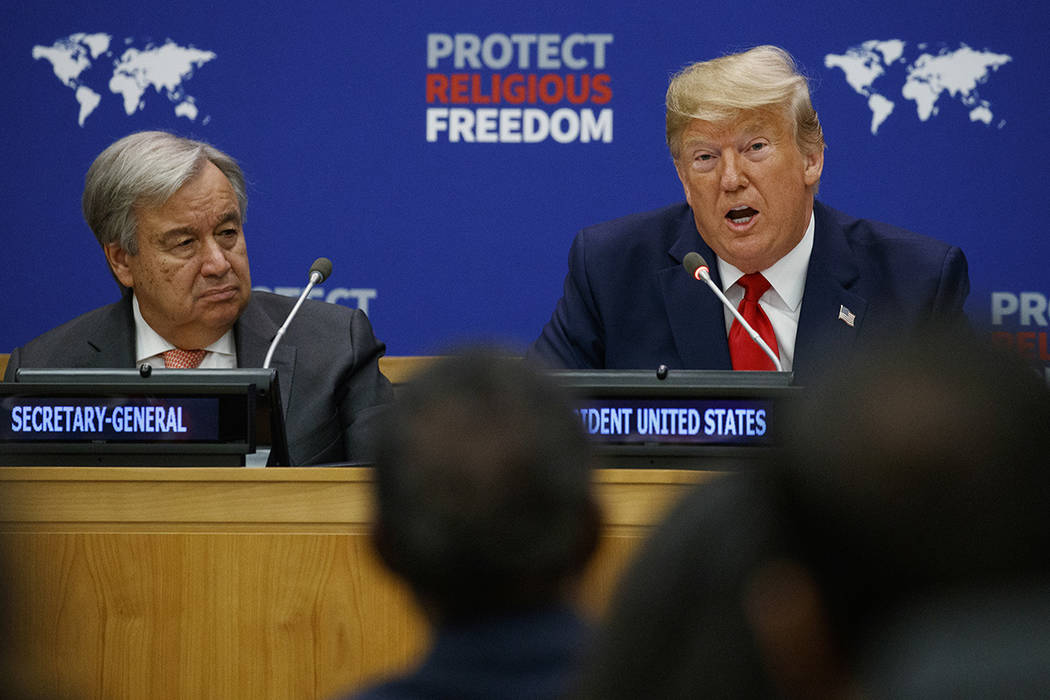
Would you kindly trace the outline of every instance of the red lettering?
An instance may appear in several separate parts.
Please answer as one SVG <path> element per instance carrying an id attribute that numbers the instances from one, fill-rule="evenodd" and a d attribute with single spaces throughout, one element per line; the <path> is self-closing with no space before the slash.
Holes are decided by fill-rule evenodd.
<path id="1" fill-rule="evenodd" d="M 540 94 L 540 99 L 547 104 L 554 104 L 561 101 L 564 97 L 564 84 L 562 81 L 561 76 L 553 74 L 546 74 L 540 80 L 539 86 Z"/>
<path id="2" fill-rule="evenodd" d="M 1014 352 L 1020 357 L 1027 360 L 1038 360 L 1045 363 L 1050 362 L 1050 332 L 1045 331 L 1037 332 L 1024 331 L 1020 332 L 997 331 L 990 334 L 993 345 L 1000 348 Z"/>
<path id="3" fill-rule="evenodd" d="M 499 103 L 501 95 L 500 84 L 502 79 L 501 75 L 497 73 L 492 76 L 491 98 L 493 103 Z"/>
<path id="4" fill-rule="evenodd" d="M 490 104 L 490 97 L 487 95 L 482 93 L 481 86 L 481 80 L 482 76 L 476 73 L 472 75 L 471 86 L 471 99 L 474 104 Z"/>
<path id="5" fill-rule="evenodd" d="M 577 75 L 571 74 L 565 77 L 565 84 L 566 96 L 569 102 L 573 104 L 581 104 L 587 101 L 590 90 L 590 74 L 583 74 Z M 579 90 L 575 89 L 579 81 Z"/>
<path id="6" fill-rule="evenodd" d="M 503 83 L 502 95 L 505 101 L 510 104 L 522 104 L 526 98 L 525 76 L 520 73 L 514 73 L 507 76 Z"/>
<path id="7" fill-rule="evenodd" d="M 1035 332 L 1017 332 L 1017 349 L 1021 356 L 1026 359 L 1036 359 L 1035 338 Z"/>
<path id="8" fill-rule="evenodd" d="M 431 73 L 426 75 L 426 99 L 427 103 L 432 103 L 436 100 L 441 103 L 448 103 L 448 78 L 443 74 Z"/>
<path id="9" fill-rule="evenodd" d="M 610 101 L 612 97 L 612 91 L 609 83 L 611 79 L 610 74 L 602 73 L 594 76 L 592 83 L 592 94 L 591 101 L 595 104 L 604 104 Z"/>
<path id="10" fill-rule="evenodd" d="M 448 74 L 436 73 L 427 73 L 425 77 L 425 94 L 427 103 L 456 104 L 476 104 L 480 105 L 505 103 L 513 105 L 542 103 L 552 105 L 565 100 L 574 105 L 580 105 L 589 102 L 600 105 L 606 104 L 612 99 L 611 78 L 609 74 L 571 73 L 563 75 L 552 73 L 500 73 L 465 72 Z"/>
<path id="11" fill-rule="evenodd" d="M 469 84 L 470 74 L 464 73 L 451 74 L 451 91 L 450 102 L 456 104 L 469 104 Z"/>
<path id="12" fill-rule="evenodd" d="M 998 331 L 991 334 L 993 343 L 995 346 L 1006 349 L 1013 349 L 1015 344 L 1014 341 L 1014 337 L 1012 333 L 1004 331 Z"/>

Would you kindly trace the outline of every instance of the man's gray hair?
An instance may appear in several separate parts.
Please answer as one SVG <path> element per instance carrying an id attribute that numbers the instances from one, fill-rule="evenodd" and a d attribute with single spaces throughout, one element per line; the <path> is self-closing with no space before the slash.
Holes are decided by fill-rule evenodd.
<path id="1" fill-rule="evenodd" d="M 102 247 L 115 243 L 132 256 L 138 253 L 136 209 L 141 206 L 160 206 L 179 190 L 186 182 L 201 172 L 207 162 L 211 162 L 227 176 L 237 198 L 242 221 L 246 210 L 246 189 L 244 176 L 235 159 L 207 144 L 160 131 L 145 131 L 132 134 L 113 143 L 97 157 L 87 172 L 82 202 L 83 216 Z"/>

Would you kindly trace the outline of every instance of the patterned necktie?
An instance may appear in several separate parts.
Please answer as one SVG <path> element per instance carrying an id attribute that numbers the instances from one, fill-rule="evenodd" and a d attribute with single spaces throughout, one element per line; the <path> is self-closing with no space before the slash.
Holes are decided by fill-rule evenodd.
<path id="1" fill-rule="evenodd" d="M 194 350 L 185 350 L 177 348 L 163 352 L 163 356 L 166 368 L 181 369 L 190 369 L 197 368 L 201 363 L 204 357 L 206 351 L 202 349 Z"/>
<path id="2" fill-rule="evenodd" d="M 759 304 L 759 299 L 772 285 L 759 273 L 751 273 L 740 278 L 737 283 L 744 288 L 745 294 L 738 307 L 738 312 L 749 323 L 779 359 L 779 350 L 770 320 Z M 742 325 L 734 319 L 729 332 L 729 346 L 734 370 L 775 370 L 775 365 L 762 349 L 749 335 Z"/>

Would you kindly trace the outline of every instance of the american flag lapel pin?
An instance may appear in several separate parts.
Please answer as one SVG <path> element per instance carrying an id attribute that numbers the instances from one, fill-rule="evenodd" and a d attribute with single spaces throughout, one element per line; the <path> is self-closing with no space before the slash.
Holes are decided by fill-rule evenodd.
<path id="1" fill-rule="evenodd" d="M 842 321 L 851 327 L 854 327 L 856 315 L 843 305 L 840 305 L 838 316 L 838 319 Z"/>

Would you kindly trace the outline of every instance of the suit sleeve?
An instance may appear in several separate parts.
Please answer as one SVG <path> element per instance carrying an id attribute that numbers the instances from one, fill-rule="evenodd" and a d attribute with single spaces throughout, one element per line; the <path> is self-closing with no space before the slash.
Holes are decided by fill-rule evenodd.
<path id="1" fill-rule="evenodd" d="M 383 410 L 393 400 L 393 391 L 390 383 L 380 371 L 378 361 L 385 351 L 385 345 L 376 339 L 367 316 L 361 310 L 354 310 L 350 323 L 350 334 L 351 360 L 341 376 L 339 408 L 341 424 L 343 428 L 344 451 L 349 461 L 368 460 L 371 456 L 371 446 L 372 433 Z"/>
<path id="2" fill-rule="evenodd" d="M 968 274 L 968 264 L 964 254 L 960 248 L 953 246 L 948 249 L 943 261 L 940 279 L 933 306 L 934 321 L 943 321 L 950 324 L 965 323 L 965 317 L 963 306 L 970 290 L 970 284 Z"/>
<path id="3" fill-rule="evenodd" d="M 3 379 L 4 382 L 13 382 L 15 377 L 15 373 L 19 367 L 21 362 L 21 348 L 15 348 L 10 355 Z"/>
<path id="4" fill-rule="evenodd" d="M 556 369 L 602 369 L 605 364 L 604 326 L 594 295 L 587 266 L 587 257 L 585 232 L 580 232 L 572 244 L 569 255 L 569 269 L 564 284 L 563 296 L 558 301 L 552 317 L 527 352 L 526 359 L 544 367 Z"/>

